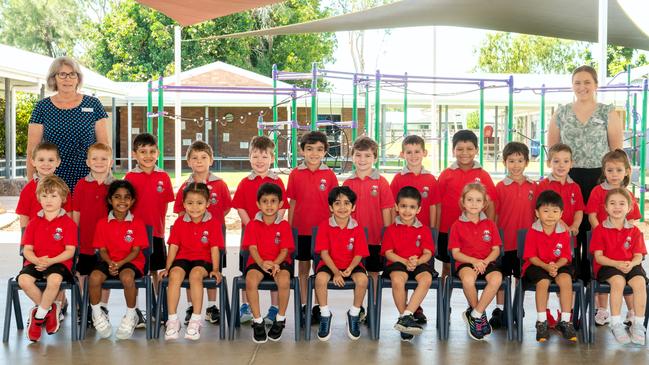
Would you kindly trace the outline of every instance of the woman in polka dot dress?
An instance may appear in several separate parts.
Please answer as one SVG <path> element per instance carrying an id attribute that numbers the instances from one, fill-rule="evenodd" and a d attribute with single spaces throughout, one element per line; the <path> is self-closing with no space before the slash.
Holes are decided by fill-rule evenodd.
<path id="1" fill-rule="evenodd" d="M 83 80 L 83 74 L 79 65 L 75 60 L 69 57 L 59 57 L 51 64 L 47 77 L 47 87 L 57 94 L 39 101 L 36 105 L 29 121 L 27 148 L 27 178 L 31 180 L 33 176 L 34 170 L 29 158 L 34 147 L 42 141 L 52 142 L 59 147 L 62 162 L 55 174 L 63 179 L 73 192 L 78 180 L 84 177 L 90 172 L 86 164 L 86 152 L 89 146 L 96 142 L 108 143 L 108 138 L 106 126 L 108 116 L 98 98 L 81 94 L 78 90 Z"/>

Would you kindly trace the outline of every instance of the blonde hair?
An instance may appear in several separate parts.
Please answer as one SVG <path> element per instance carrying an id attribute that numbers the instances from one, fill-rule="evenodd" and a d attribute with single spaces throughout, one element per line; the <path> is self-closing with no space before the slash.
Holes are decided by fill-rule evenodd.
<path id="1" fill-rule="evenodd" d="M 605 204 L 608 203 L 609 199 L 614 195 L 618 194 L 623 196 L 627 201 L 630 207 L 634 206 L 633 205 L 633 204 L 631 196 L 629 192 L 626 188 L 615 188 L 611 189 L 607 192 L 605 200 Z"/>
<path id="2" fill-rule="evenodd" d="M 40 195 L 43 193 L 47 193 L 58 192 L 62 199 L 62 203 L 65 203 L 68 195 L 70 191 L 66 183 L 62 179 L 55 175 L 51 175 L 39 179 L 36 189 L 37 198 L 40 202 Z"/>
<path id="3" fill-rule="evenodd" d="M 107 152 L 112 155 L 112 147 L 106 144 L 99 142 L 98 142 L 89 146 L 87 152 L 88 157 L 89 156 L 92 150 L 93 152 L 94 150 Z"/>
<path id="4" fill-rule="evenodd" d="M 472 183 L 470 183 L 464 186 L 461 196 L 460 201 L 460 206 L 464 211 L 463 203 L 465 199 L 465 196 L 471 191 L 477 191 L 482 194 L 484 202 L 484 204 L 483 209 L 487 204 L 487 195 L 485 186 L 483 184 L 476 182 Z"/>
<path id="5" fill-rule="evenodd" d="M 76 85 L 78 90 L 81 86 L 84 78 L 83 73 L 79 64 L 76 60 L 70 57 L 66 56 L 62 56 L 55 59 L 50 66 L 48 71 L 47 78 L 47 88 L 52 91 L 58 91 L 56 80 L 56 74 L 59 72 L 63 65 L 66 65 L 72 68 L 77 75 L 78 84 Z"/>

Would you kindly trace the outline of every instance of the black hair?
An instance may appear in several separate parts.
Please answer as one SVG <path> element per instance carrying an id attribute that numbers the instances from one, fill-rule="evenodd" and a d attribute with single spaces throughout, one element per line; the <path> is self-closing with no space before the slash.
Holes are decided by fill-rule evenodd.
<path id="1" fill-rule="evenodd" d="M 420 193 L 419 190 L 414 187 L 410 186 L 406 186 L 402 188 L 401 188 L 398 193 L 396 197 L 396 203 L 398 204 L 402 198 L 409 198 L 414 199 L 417 201 L 417 205 L 420 206 L 422 198 Z"/>
<path id="2" fill-rule="evenodd" d="M 324 145 L 325 153 L 328 149 L 328 143 L 326 134 L 320 131 L 310 131 L 302 136 L 300 140 L 300 149 L 303 151 L 306 145 L 315 144 L 319 142 Z"/>
<path id="3" fill-rule="evenodd" d="M 564 204 L 562 199 L 560 195 L 556 192 L 552 190 L 546 190 L 540 193 L 536 201 L 535 208 L 537 210 L 543 206 L 552 206 L 559 207 L 562 211 L 564 208 Z"/>
<path id="4" fill-rule="evenodd" d="M 156 137 L 149 133 L 142 133 L 140 134 L 139 134 L 134 138 L 132 148 L 134 152 L 138 150 L 141 147 L 148 146 L 152 146 L 157 147 L 157 141 Z"/>
<path id="5" fill-rule="evenodd" d="M 136 199 L 136 191 L 132 184 L 127 180 L 119 180 L 119 179 L 111 182 L 107 190 L 106 198 L 106 202 L 107 206 L 109 212 L 113 210 L 113 205 L 112 207 L 111 199 L 118 189 L 123 188 L 127 190 L 131 196 L 132 200 L 135 201 Z"/>
<path id="6" fill-rule="evenodd" d="M 503 156 L 503 161 L 506 161 L 508 157 L 515 154 L 519 154 L 523 156 L 526 162 L 529 162 L 529 148 L 524 143 L 518 142 L 510 142 L 505 145 L 502 152 Z"/>
<path id="7" fill-rule="evenodd" d="M 263 196 L 268 195 L 273 195 L 277 196 L 279 201 L 282 201 L 282 190 L 277 184 L 271 183 L 263 183 L 259 188 L 257 192 L 257 201 L 259 202 Z"/>
<path id="8" fill-rule="evenodd" d="M 455 133 L 452 138 L 452 145 L 454 149 L 458 143 L 461 142 L 471 142 L 476 148 L 477 150 L 478 146 L 478 139 L 476 135 L 473 131 L 469 130 L 460 130 Z"/>
<path id="9" fill-rule="evenodd" d="M 328 205 L 332 207 L 334 203 L 339 196 L 342 195 L 347 197 L 352 205 L 353 206 L 356 204 L 357 196 L 355 192 L 351 188 L 347 186 L 336 186 L 329 191 L 328 198 Z"/>
<path id="10" fill-rule="evenodd" d="M 193 182 L 189 184 L 183 189 L 183 201 L 184 201 L 189 193 L 193 193 L 201 195 L 207 200 L 205 201 L 209 201 L 210 197 L 210 192 L 208 186 L 204 183 L 197 182 Z"/>

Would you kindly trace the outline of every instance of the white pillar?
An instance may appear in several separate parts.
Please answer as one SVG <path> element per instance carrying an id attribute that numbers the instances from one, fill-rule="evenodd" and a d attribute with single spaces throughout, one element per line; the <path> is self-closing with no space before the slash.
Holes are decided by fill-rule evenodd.
<path id="1" fill-rule="evenodd" d="M 598 82 L 599 86 L 606 86 L 607 64 L 607 31 L 608 9 L 608 0 L 599 0 L 598 13 L 598 57 Z M 598 97 L 602 102 L 604 93 L 599 93 Z"/>
<path id="2" fill-rule="evenodd" d="M 5 151 L 5 155 L 7 156 L 11 155 L 11 178 L 16 178 L 17 161 L 16 160 L 16 134 L 17 100 L 15 86 L 12 85 L 10 95 L 11 93 L 11 110 L 7 111 L 6 106 L 6 100 L 5 103 L 5 113 L 10 112 L 11 114 L 11 136 L 5 136 L 5 138 L 10 138 L 11 142 L 10 147 L 10 151 Z"/>
<path id="3" fill-rule="evenodd" d="M 132 160 L 131 156 L 132 146 L 132 103 L 129 99 L 127 102 L 127 163 L 128 171 L 132 170 Z"/>
<path id="4" fill-rule="evenodd" d="M 179 186 L 181 183 L 181 171 L 182 161 L 181 152 L 182 146 L 181 123 L 179 117 L 182 113 L 181 108 L 181 100 L 179 91 L 175 93 L 174 113 L 176 117 L 174 120 L 175 140 L 175 149 L 174 153 L 175 163 L 175 184 Z M 174 53 L 175 85 L 180 87 L 181 83 L 180 77 L 181 69 L 181 26 L 174 26 Z"/>

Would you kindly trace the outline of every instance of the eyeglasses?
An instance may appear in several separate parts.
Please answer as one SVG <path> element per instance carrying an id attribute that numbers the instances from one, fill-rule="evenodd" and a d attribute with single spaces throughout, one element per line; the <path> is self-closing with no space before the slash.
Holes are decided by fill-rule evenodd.
<path id="1" fill-rule="evenodd" d="M 56 73 L 56 76 L 60 79 L 69 79 L 67 78 L 73 79 L 77 79 L 78 75 L 78 73 L 73 71 L 73 72 L 68 73 L 64 72 L 60 72 Z"/>

